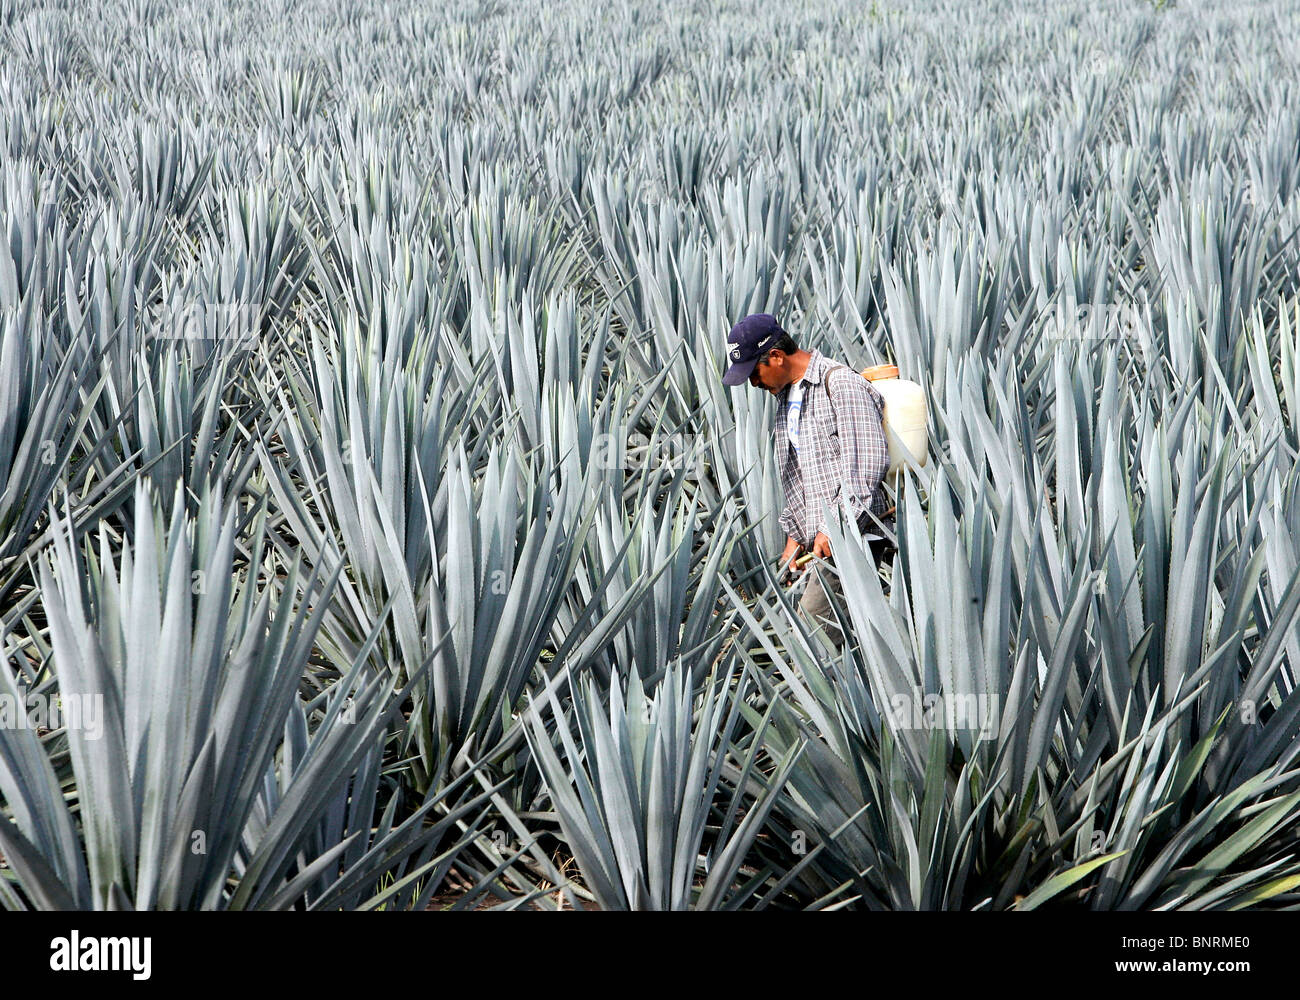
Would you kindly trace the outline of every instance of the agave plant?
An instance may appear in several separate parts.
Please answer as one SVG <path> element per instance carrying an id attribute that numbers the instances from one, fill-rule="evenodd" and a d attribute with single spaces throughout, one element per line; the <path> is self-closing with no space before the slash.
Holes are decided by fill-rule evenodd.
<path id="1" fill-rule="evenodd" d="M 266 558 L 265 513 L 254 514 L 243 559 L 235 555 L 245 519 L 216 493 L 205 495 L 192 521 L 178 492 L 169 516 L 142 482 L 135 498 L 136 541 L 115 554 L 106 532 L 80 556 L 65 518 L 40 563 L 43 612 L 49 623 L 50 655 L 63 704 L 84 706 L 63 729 L 67 752 L 56 759 L 30 727 L 0 729 L 5 778 L 0 790 L 11 818 L 0 819 L 0 845 L 17 880 L 0 888 L 6 906 L 69 909 L 283 908 L 304 903 L 312 906 L 371 905 L 392 893 L 379 887 L 385 875 L 407 880 L 431 871 L 445 859 L 425 854 L 487 797 L 433 796 L 409 821 L 372 827 L 386 725 L 398 706 L 391 679 L 367 677 L 361 663 L 312 706 L 300 703 L 299 684 L 333 584 L 288 565 L 279 584 Z M 8 666 L 0 679 L 13 705 L 28 702 Z M 76 785 L 76 812 L 65 800 L 60 772 L 66 767 Z M 448 806 L 435 822 L 425 822 L 438 806 Z"/>
<path id="2" fill-rule="evenodd" d="M 731 672 L 709 676 L 699 701 L 681 664 L 670 664 L 649 696 L 636 677 L 625 689 L 616 679 L 609 685 L 608 704 L 593 679 L 571 685 L 572 706 L 567 714 L 552 691 L 546 705 L 534 705 L 529 716 L 528 740 L 546 780 L 565 840 L 596 903 L 605 910 L 667 910 L 736 908 L 750 900 L 767 881 L 767 872 L 741 874 L 742 866 L 800 750 L 796 747 L 769 765 L 773 772 L 761 788 L 750 790 L 762 770 L 762 724 L 747 750 L 736 754 L 733 745 L 750 681 Z M 558 754 L 542 712 L 549 707 L 566 764 Z M 707 849 L 703 842 L 715 812 L 721 816 Z M 734 753 L 733 774 L 727 774 L 729 759 Z"/>

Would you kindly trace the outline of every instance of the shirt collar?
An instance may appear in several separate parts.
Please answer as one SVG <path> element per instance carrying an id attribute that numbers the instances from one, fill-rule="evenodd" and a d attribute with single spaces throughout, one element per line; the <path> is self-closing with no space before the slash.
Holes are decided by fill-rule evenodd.
<path id="1" fill-rule="evenodd" d="M 821 383 L 825 370 L 828 366 L 827 360 L 819 350 L 815 349 L 810 352 L 811 356 L 802 381 L 814 385 Z"/>
<path id="2" fill-rule="evenodd" d="M 816 385 L 821 383 L 826 369 L 830 364 L 818 349 L 812 349 L 810 359 L 804 375 L 799 381 L 799 384 Z M 790 387 L 797 383 L 792 383 L 782 391 L 782 398 L 788 397 Z"/>

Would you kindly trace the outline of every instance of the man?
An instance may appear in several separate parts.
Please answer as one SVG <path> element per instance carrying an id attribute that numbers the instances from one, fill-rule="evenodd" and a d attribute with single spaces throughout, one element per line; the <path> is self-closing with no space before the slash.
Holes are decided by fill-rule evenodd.
<path id="1" fill-rule="evenodd" d="M 873 514 L 892 531 L 892 520 L 881 517 L 891 508 L 881 482 L 890 464 L 883 424 L 883 399 L 867 380 L 848 367 L 831 361 L 818 351 L 803 351 L 770 314 L 753 314 L 736 323 L 728 337 L 730 366 L 722 379 L 727 386 L 747 382 L 778 397 L 775 431 L 776 454 L 786 503 L 779 520 L 788 537 L 781 559 L 783 573 L 805 549 L 828 562 L 832 555 L 825 524 L 837 505 L 861 532 L 877 536 L 869 545 L 877 565 L 889 546 L 872 519 Z M 844 641 L 826 592 L 827 586 L 842 595 L 837 573 L 831 570 L 811 576 L 798 607 L 838 650 Z"/>

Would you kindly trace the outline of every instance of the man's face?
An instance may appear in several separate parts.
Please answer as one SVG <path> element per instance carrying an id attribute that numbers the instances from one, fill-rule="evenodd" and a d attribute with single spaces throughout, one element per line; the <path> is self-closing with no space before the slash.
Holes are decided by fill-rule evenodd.
<path id="1" fill-rule="evenodd" d="M 778 395 L 789 383 L 785 356 L 780 350 L 772 349 L 754 368 L 749 380 L 751 386 L 764 389 L 774 395 Z"/>

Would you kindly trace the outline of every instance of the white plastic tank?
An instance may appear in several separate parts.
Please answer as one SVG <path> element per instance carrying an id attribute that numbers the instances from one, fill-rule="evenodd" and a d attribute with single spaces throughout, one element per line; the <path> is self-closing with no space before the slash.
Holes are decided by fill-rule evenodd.
<path id="1" fill-rule="evenodd" d="M 881 395 L 884 401 L 883 423 L 889 450 L 890 466 L 886 477 L 893 478 L 909 461 L 918 466 L 925 466 L 928 457 L 927 408 L 924 390 L 918 383 L 898 378 L 899 369 L 892 365 L 882 365 L 865 369 L 861 373 Z"/>

